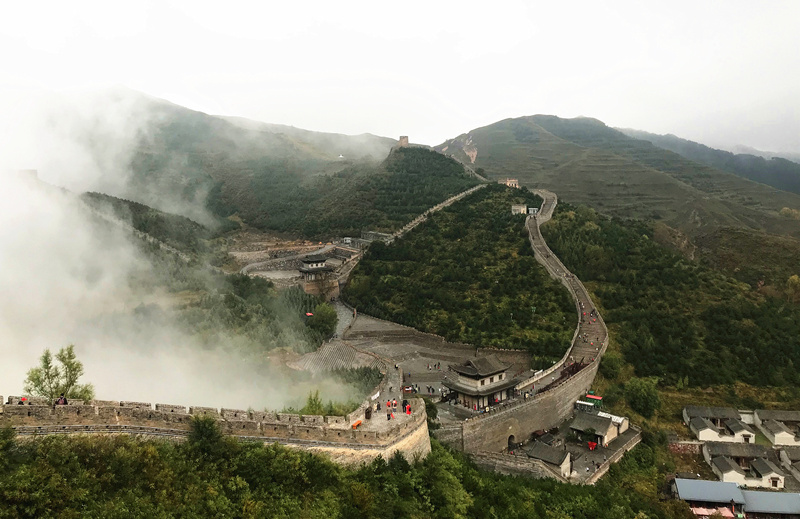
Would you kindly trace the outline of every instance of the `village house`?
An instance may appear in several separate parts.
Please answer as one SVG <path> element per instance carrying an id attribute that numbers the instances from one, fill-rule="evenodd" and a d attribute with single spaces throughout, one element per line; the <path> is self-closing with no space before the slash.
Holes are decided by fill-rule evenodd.
<path id="1" fill-rule="evenodd" d="M 747 517 L 747 519 L 800 519 L 800 494 L 796 493 L 773 492 L 741 489 L 734 483 L 676 478 L 671 485 L 673 496 L 688 503 L 696 517 L 712 517 L 715 513 L 722 517 Z"/>
<path id="2" fill-rule="evenodd" d="M 447 377 L 441 383 L 450 390 L 450 398 L 454 400 L 459 404 L 477 411 L 507 400 L 513 393 L 517 380 L 508 376 L 507 371 L 511 366 L 500 361 L 494 356 L 489 356 L 469 360 L 463 364 L 449 366 L 450 370 L 456 373 L 455 377 Z"/>
<path id="3" fill-rule="evenodd" d="M 755 431 L 748 425 L 739 419 L 735 418 L 730 418 L 724 421 L 722 428 L 718 427 L 706 417 L 696 416 L 689 421 L 689 427 L 693 434 L 701 441 L 750 443 L 755 441 Z"/>
<path id="4" fill-rule="evenodd" d="M 760 428 L 766 437 L 773 445 L 786 446 L 800 446 L 800 442 L 797 437 L 794 431 L 789 428 L 785 423 L 771 419 L 761 422 Z"/>
<path id="5" fill-rule="evenodd" d="M 774 445 L 800 446 L 800 412 L 796 411 L 766 410 L 756 410 L 754 413 L 754 422 L 767 438 Z"/>
<path id="6" fill-rule="evenodd" d="M 730 458 L 726 456 L 719 456 L 712 459 L 712 470 L 722 482 L 726 482 L 735 483 L 744 487 L 758 487 L 780 489 L 784 488 L 785 482 L 785 475 L 775 464 L 768 460 L 763 458 L 756 458 L 750 461 L 749 466 L 749 470 L 745 470 Z"/>
<path id="7" fill-rule="evenodd" d="M 564 477 L 568 478 L 572 471 L 572 466 L 571 455 L 566 449 L 559 449 L 539 441 L 533 441 L 525 450 L 526 454 L 531 458 L 540 460 L 550 465 Z"/>
<path id="8" fill-rule="evenodd" d="M 711 465 L 713 459 L 719 456 L 727 456 L 737 463 L 742 469 L 749 470 L 751 461 L 756 458 L 768 458 L 771 450 L 764 446 L 753 443 L 748 444 L 742 443 L 714 442 L 708 442 L 702 445 L 701 451 L 707 464 Z"/>
<path id="9" fill-rule="evenodd" d="M 606 446 L 621 434 L 628 430 L 629 426 L 629 420 L 625 417 L 621 417 L 603 412 L 591 413 L 593 412 L 578 412 L 569 427 L 585 441 L 592 441 L 604 446 Z"/>
<path id="10" fill-rule="evenodd" d="M 685 425 L 689 425 L 692 419 L 696 417 L 706 418 L 719 429 L 723 429 L 725 420 L 734 419 L 741 420 L 741 416 L 739 412 L 733 408 L 717 407 L 695 406 L 686 406 L 683 410 L 682 414 Z"/>
<path id="11" fill-rule="evenodd" d="M 769 459 L 771 451 L 764 446 L 753 444 L 709 442 L 703 445 L 702 449 L 703 457 L 722 482 L 730 482 L 749 487 L 784 488 L 785 474 Z"/>
<path id="12" fill-rule="evenodd" d="M 800 480 L 800 447 L 794 446 L 782 446 L 779 451 L 779 459 L 782 467 L 797 479 Z"/>
<path id="13" fill-rule="evenodd" d="M 745 499 L 741 489 L 734 483 L 724 483 L 712 481 L 676 478 L 672 483 L 671 487 L 673 496 L 686 502 L 691 508 L 693 513 L 699 517 L 703 515 L 709 516 L 716 512 L 725 518 L 725 510 L 729 513 L 728 517 L 735 517 L 744 513 L 745 505 Z"/>

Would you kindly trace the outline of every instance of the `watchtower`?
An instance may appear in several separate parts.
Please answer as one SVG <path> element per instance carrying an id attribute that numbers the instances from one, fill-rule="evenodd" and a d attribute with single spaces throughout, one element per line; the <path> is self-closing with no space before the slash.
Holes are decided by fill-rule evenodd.
<path id="1" fill-rule="evenodd" d="M 326 265 L 327 257 L 320 255 L 311 255 L 302 259 L 303 266 L 299 269 L 303 278 L 303 288 L 306 293 L 316 295 L 320 295 L 330 299 L 339 295 L 339 285 L 332 267 Z"/>
<path id="2" fill-rule="evenodd" d="M 399 140 L 398 147 L 402 148 L 410 146 L 409 145 L 409 140 L 408 136 L 400 136 Z"/>

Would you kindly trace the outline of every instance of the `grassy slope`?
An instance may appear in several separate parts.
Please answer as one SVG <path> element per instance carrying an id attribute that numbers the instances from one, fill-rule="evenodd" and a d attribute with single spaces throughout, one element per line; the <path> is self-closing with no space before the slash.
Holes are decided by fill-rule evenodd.
<path id="1" fill-rule="evenodd" d="M 800 194 L 800 164 L 781 158 L 766 159 L 762 157 L 750 154 L 734 154 L 729 152 L 708 147 L 701 144 L 671 135 L 659 135 L 637 130 L 627 129 L 620 129 L 624 134 L 634 138 L 650 142 L 659 147 L 681 155 L 685 158 L 700 163 L 761 183 L 786 191 Z"/>
<path id="2" fill-rule="evenodd" d="M 534 259 L 523 224 L 525 216 L 511 216 L 510 207 L 513 203 L 540 204 L 542 200 L 526 192 L 491 185 L 435 215 L 404 238 L 387 247 L 373 245 L 353 273 L 344 297 L 362 311 L 444 336 L 450 340 L 461 341 L 477 345 L 528 349 L 548 365 L 563 355 L 575 325 L 574 306 L 565 289 L 550 277 Z"/>
<path id="3" fill-rule="evenodd" d="M 649 143 L 629 138 L 595 120 L 583 118 L 566 120 L 547 116 L 535 116 L 505 120 L 473 131 L 436 147 L 463 160 L 470 161 L 461 150 L 469 138 L 478 151 L 475 166 L 482 167 L 491 178 L 514 177 L 526 185 L 552 189 L 565 198 L 618 216 L 656 218 L 692 236 L 729 226 L 759 229 L 774 233 L 800 236 L 800 228 L 793 222 L 776 214 L 783 207 L 800 208 L 800 196 L 779 191 L 687 160 L 674 153 L 656 147 Z"/>

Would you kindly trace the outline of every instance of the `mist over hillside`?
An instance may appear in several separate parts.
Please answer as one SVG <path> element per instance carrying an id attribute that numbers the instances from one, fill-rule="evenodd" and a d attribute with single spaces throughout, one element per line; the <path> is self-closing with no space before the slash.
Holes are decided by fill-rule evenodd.
<path id="1" fill-rule="evenodd" d="M 72 342 L 86 369 L 84 380 L 95 385 L 97 398 L 230 407 L 278 408 L 301 401 L 312 387 L 321 387 L 327 398 L 346 398 L 349 390 L 339 384 L 294 379 L 273 368 L 264 356 L 245 335 L 236 335 L 222 331 L 206 338 L 190 331 L 179 318 L 180 300 L 152 280 L 164 275 L 129 232 L 94 215 L 77 195 L 36 180 L 32 175 L 5 174 L 0 191 L 0 290 L 5 295 L 0 302 L 0 339 L 6 351 L 0 367 L 3 394 L 21 394 L 26 371 L 35 366 L 45 348 L 54 352 Z M 278 343 L 289 348 L 303 340 L 293 323 L 302 326 L 298 315 L 279 315 L 272 329 Z M 215 285 L 209 277 L 206 290 L 213 294 Z"/>
<path id="2" fill-rule="evenodd" d="M 220 213 L 228 212 L 231 207 L 220 207 L 224 200 L 247 201 L 254 181 L 277 177 L 279 182 L 298 184 L 311 177 L 337 172 L 350 165 L 384 160 L 394 140 L 368 135 L 352 136 L 326 134 L 235 118 L 227 119 L 188 109 L 160 99 L 120 87 L 96 92 L 66 95 L 44 94 L 23 97 L 14 109 L 15 113 L 3 124 L 0 133 L 8 137 L 11 151 L 5 158 L 11 169 L 36 168 L 44 180 L 77 192 L 95 191 L 142 203 L 158 209 L 182 215 L 212 227 L 217 225 Z"/>

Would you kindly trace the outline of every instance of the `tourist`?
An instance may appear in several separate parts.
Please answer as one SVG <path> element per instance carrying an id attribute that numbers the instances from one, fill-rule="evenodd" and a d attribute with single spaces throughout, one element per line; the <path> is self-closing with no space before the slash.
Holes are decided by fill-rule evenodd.
<path id="1" fill-rule="evenodd" d="M 67 405 L 68 403 L 66 398 L 64 395 L 64 393 L 61 393 L 58 399 L 56 400 L 55 405 Z"/>

